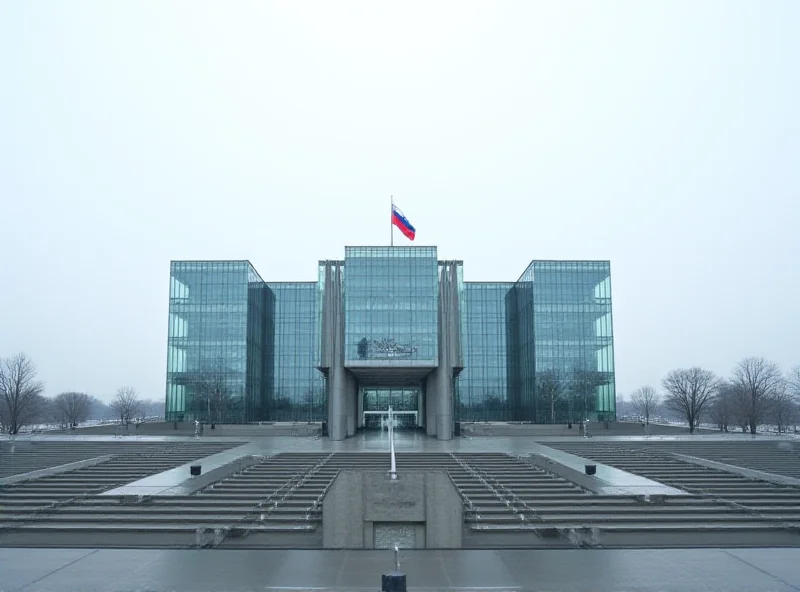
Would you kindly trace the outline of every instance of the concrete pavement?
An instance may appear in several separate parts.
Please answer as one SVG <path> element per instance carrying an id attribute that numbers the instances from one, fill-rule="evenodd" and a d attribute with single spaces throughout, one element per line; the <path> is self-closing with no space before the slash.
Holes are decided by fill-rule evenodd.
<path id="1" fill-rule="evenodd" d="M 595 592 L 599 591 L 676 592 L 699 590 L 706 592 L 735 592 L 740 591 L 791 592 L 800 590 L 800 574 L 796 568 L 800 557 L 800 549 L 692 549 L 688 550 L 406 551 L 401 553 L 401 569 L 407 573 L 409 590 L 490 590 Z M 218 592 L 328 590 L 380 590 L 380 574 L 392 568 L 392 554 L 385 551 L 285 551 L 29 549 L 0 549 L 0 591 L 5 592 L 177 592 Z"/>

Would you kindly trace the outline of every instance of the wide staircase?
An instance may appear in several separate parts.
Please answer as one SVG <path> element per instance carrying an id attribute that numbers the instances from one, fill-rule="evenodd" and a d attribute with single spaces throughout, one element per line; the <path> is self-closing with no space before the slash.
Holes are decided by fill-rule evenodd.
<path id="1" fill-rule="evenodd" d="M 800 440 L 773 439 L 765 437 L 748 441 L 651 441 L 636 447 L 640 449 L 687 455 L 744 468 L 800 479 Z"/>
<path id="2" fill-rule="evenodd" d="M 778 544 L 782 541 L 794 545 L 800 529 L 800 487 L 777 484 L 764 480 L 750 478 L 730 472 L 703 466 L 675 457 L 668 452 L 672 447 L 631 442 L 627 444 L 615 443 L 588 442 L 550 444 L 554 448 L 608 465 L 688 492 L 696 499 L 702 500 L 705 506 L 724 512 L 703 516 L 703 523 L 696 525 L 697 529 L 728 531 L 743 540 L 760 539 L 759 533 L 765 533 L 765 543 Z M 770 454 L 766 448 L 762 451 L 742 450 L 743 457 L 750 459 L 752 465 L 758 466 L 759 454 Z"/>
<path id="3" fill-rule="evenodd" d="M 20 439 L 13 441 L 0 441 L 0 479 L 8 477 L 108 455 L 122 456 L 126 455 L 139 456 L 146 458 L 150 455 L 159 455 L 165 450 L 182 451 L 181 460 L 191 456 L 197 458 L 227 449 L 241 444 L 228 442 L 207 442 L 200 440 L 185 442 L 150 442 L 131 439 L 122 439 L 106 441 L 58 440 L 41 440 Z M 148 465 L 145 469 L 148 474 L 152 474 Z M 190 462 L 191 458 L 182 462 Z"/>
<path id="4" fill-rule="evenodd" d="M 691 493 L 677 496 L 595 495 L 535 464 L 531 458 L 500 453 L 397 453 L 398 475 L 428 470 L 446 471 L 460 495 L 464 510 L 463 546 L 469 548 L 650 547 L 799 545 L 800 490 L 754 482 L 726 473 L 703 470 L 687 463 L 663 464 L 660 458 L 639 456 L 605 446 L 575 452 L 660 480 Z M 283 453 L 261 458 L 190 496 L 97 496 L 96 492 L 109 489 L 114 479 L 103 482 L 100 473 L 93 485 L 49 493 L 44 509 L 37 501 L 36 481 L 0 489 L 0 546 L 239 548 L 322 548 L 322 511 L 326 493 L 341 469 L 389 472 L 389 453 L 341 453 Z"/>

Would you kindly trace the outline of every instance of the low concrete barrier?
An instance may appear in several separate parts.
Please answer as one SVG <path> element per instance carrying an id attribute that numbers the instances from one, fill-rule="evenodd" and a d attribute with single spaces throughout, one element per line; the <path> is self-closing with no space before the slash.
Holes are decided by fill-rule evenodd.
<path id="1" fill-rule="evenodd" d="M 111 460 L 114 455 L 104 455 L 98 457 L 64 464 L 56 466 L 11 476 L 0 479 L 0 485 L 9 485 L 68 472 L 79 469 L 96 465 Z"/>

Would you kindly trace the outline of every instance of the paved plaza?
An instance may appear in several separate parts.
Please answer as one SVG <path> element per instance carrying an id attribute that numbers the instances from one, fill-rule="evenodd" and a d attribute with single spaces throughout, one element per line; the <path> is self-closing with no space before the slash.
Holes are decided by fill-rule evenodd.
<path id="1" fill-rule="evenodd" d="M 402 564 L 412 590 L 800 590 L 796 567 L 800 557 L 800 442 L 790 437 L 752 437 L 743 435 L 550 437 L 465 437 L 443 442 L 416 432 L 399 432 L 396 443 L 398 476 L 434 471 L 447 473 L 463 504 L 463 537 L 460 549 L 402 549 Z M 388 550 L 324 550 L 322 514 L 326 492 L 342 470 L 389 471 L 388 434 L 374 431 L 340 442 L 312 436 L 239 437 L 101 436 L 50 435 L 0 441 L 0 590 L 140 590 L 376 590 L 393 561 Z M 193 464 L 203 467 L 200 476 L 190 475 Z M 593 476 L 585 473 L 587 463 L 596 466 Z"/>
<path id="2" fill-rule="evenodd" d="M 799 549 L 704 549 L 700 550 L 428 551 L 403 551 L 401 569 L 406 572 L 409 590 L 474 591 L 665 592 L 701 591 L 706 592 L 790 592 L 800 590 Z M 380 591 L 380 575 L 391 568 L 392 556 L 384 551 L 225 551 L 191 550 L 0 549 L 0 592 L 223 592 Z"/>

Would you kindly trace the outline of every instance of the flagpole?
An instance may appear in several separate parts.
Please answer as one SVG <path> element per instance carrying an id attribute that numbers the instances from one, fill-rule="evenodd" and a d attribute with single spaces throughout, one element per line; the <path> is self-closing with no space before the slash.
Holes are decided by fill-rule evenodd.
<path id="1" fill-rule="evenodd" d="M 391 195 L 390 198 L 391 202 L 390 217 L 390 246 L 394 247 L 393 246 L 393 225 L 394 227 L 393 220 L 393 195 Z"/>

